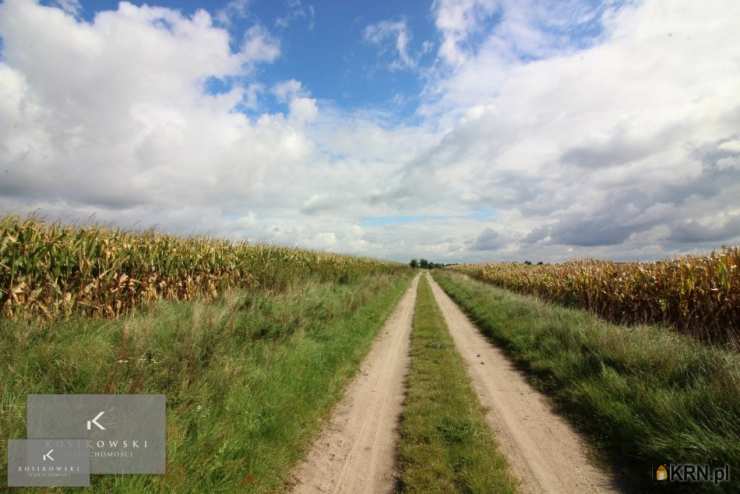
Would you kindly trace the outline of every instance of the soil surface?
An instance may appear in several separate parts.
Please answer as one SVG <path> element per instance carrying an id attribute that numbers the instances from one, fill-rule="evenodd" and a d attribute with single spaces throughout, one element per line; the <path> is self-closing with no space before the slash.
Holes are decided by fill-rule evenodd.
<path id="1" fill-rule="evenodd" d="M 561 416 L 554 413 L 546 397 L 530 386 L 522 374 L 503 353 L 484 337 L 446 293 L 430 278 L 433 292 L 457 348 L 466 364 L 467 369 L 481 403 L 487 410 L 486 418 L 495 435 L 500 449 L 507 458 L 514 474 L 521 482 L 521 490 L 526 493 L 590 493 L 619 492 L 611 475 L 595 467 L 589 460 L 588 450 L 582 439 Z"/>
<path id="2" fill-rule="evenodd" d="M 398 421 L 402 408 L 405 376 L 408 368 L 409 338 L 411 332 L 418 280 L 417 276 L 385 324 L 360 368 L 360 372 L 349 385 L 345 394 L 304 461 L 298 466 L 293 475 L 294 493 L 366 493 L 371 494 L 391 492 L 394 488 L 395 476 L 394 464 Z"/>

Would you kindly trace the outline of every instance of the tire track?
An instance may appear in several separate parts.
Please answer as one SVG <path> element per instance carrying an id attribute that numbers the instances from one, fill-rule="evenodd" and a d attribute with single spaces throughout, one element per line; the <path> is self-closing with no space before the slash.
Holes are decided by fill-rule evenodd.
<path id="1" fill-rule="evenodd" d="M 309 453 L 293 473 L 294 493 L 382 493 L 392 491 L 395 479 L 394 461 L 397 436 L 397 423 L 402 407 L 404 387 L 403 381 L 408 367 L 409 338 L 411 330 L 419 276 L 417 275 L 385 324 L 361 366 L 360 371 L 348 387 L 344 397 L 336 407 L 327 425 L 314 443 Z"/>
<path id="2" fill-rule="evenodd" d="M 442 312 L 456 346 L 467 366 L 469 374 L 482 405 L 488 409 L 486 419 L 494 432 L 501 451 L 505 454 L 513 471 L 521 482 L 521 491 L 529 493 L 550 493 L 559 494 L 619 492 L 611 475 L 596 468 L 588 459 L 588 451 L 582 439 L 563 418 L 553 412 L 545 396 L 530 386 L 503 353 L 485 338 L 434 280 L 430 279 L 434 296 Z"/>

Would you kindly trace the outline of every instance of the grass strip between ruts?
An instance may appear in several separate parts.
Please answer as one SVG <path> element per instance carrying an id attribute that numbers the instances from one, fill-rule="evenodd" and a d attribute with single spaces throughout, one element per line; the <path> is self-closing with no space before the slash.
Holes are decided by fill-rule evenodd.
<path id="1" fill-rule="evenodd" d="M 506 461 L 497 450 L 492 432 L 485 423 L 484 412 L 472 388 L 462 360 L 456 350 L 425 275 L 419 283 L 411 340 L 411 362 L 407 382 L 407 391 L 400 427 L 400 442 L 398 451 L 399 469 L 398 491 L 414 493 L 516 493 L 516 482 L 510 474 Z"/>

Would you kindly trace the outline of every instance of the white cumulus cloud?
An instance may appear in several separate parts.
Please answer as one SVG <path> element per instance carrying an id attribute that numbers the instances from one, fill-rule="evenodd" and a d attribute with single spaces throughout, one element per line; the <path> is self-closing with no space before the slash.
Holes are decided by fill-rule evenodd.
<path id="1" fill-rule="evenodd" d="M 422 256 L 440 261 L 491 259 L 554 260 L 572 256 L 653 257 L 703 250 L 740 241 L 740 65 L 740 4 L 732 0 L 647 0 L 623 5 L 575 0 L 555 3 L 540 1 L 438 0 L 431 6 L 439 36 L 436 62 L 422 67 L 410 46 L 411 35 L 405 20 L 374 24 L 363 33 L 367 42 L 382 45 L 400 68 L 424 68 L 422 102 L 414 118 L 402 122 L 378 109 L 344 110 L 295 78 L 271 84 L 259 79 L 258 64 L 269 64 L 281 57 L 280 39 L 257 22 L 240 34 L 202 9 L 189 16 L 170 8 L 122 3 L 85 21 L 67 9 L 25 0 L 4 0 L 0 7 L 0 207 L 3 211 L 38 212 L 49 217 L 155 227 L 182 233 L 196 232 L 402 259 Z M 245 15 L 247 2 L 233 2 L 230 16 Z M 211 80 L 230 81 L 218 95 L 208 89 Z M 264 109 L 264 98 L 277 100 L 283 112 Z"/>

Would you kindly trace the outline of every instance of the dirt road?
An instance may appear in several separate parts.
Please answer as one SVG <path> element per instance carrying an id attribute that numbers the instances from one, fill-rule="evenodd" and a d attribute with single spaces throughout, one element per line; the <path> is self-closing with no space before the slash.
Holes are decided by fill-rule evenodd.
<path id="1" fill-rule="evenodd" d="M 530 493 L 552 493 L 556 494 L 617 492 L 610 476 L 591 465 L 587 458 L 587 451 L 581 439 L 561 417 L 553 413 L 545 397 L 531 387 L 501 351 L 486 340 L 456 305 L 430 277 L 433 292 L 458 350 L 466 363 L 473 384 L 482 404 L 488 411 L 485 418 L 496 434 L 496 439 L 502 451 L 508 459 L 514 473 L 521 481 L 522 492 Z"/>
<path id="2" fill-rule="evenodd" d="M 394 484 L 394 460 L 397 431 L 397 422 L 401 412 L 403 397 L 403 382 L 408 366 L 409 337 L 411 331 L 418 279 L 418 275 L 384 326 L 365 360 L 357 377 L 350 383 L 344 397 L 335 410 L 329 422 L 305 459 L 296 470 L 293 476 L 295 482 L 294 493 L 365 493 L 372 494 L 390 492 Z"/>

